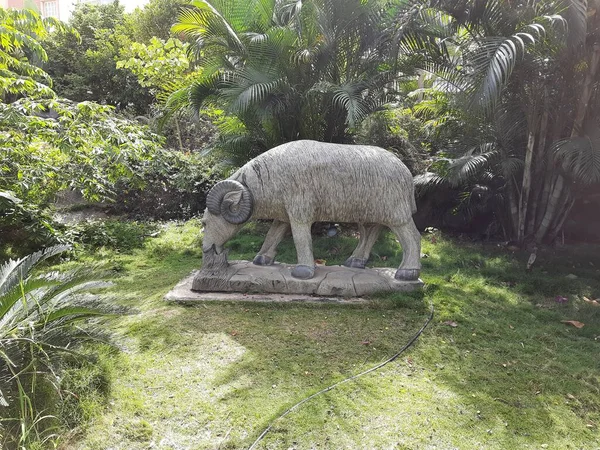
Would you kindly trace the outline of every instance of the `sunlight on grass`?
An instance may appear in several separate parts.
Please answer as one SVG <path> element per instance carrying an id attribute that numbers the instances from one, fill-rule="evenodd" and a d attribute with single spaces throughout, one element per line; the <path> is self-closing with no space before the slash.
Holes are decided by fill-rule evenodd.
<path id="1" fill-rule="evenodd" d="M 407 353 L 381 370 L 316 398 L 280 421 L 258 446 L 262 449 L 355 448 L 541 448 L 596 448 L 600 421 L 600 363 L 597 357 L 600 332 L 600 312 L 581 301 L 582 295 L 600 295 L 599 254 L 582 249 L 579 258 L 559 251 L 542 255 L 542 262 L 529 274 L 523 270 L 525 255 L 511 255 L 502 248 L 454 242 L 432 234 L 423 236 L 423 277 L 427 284 L 423 294 L 381 294 L 362 306 L 251 304 L 247 303 L 203 304 L 192 307 L 165 304 L 161 298 L 179 280 L 202 263 L 197 222 L 168 224 L 159 237 L 127 255 L 104 251 L 98 256 L 79 256 L 86 264 L 101 260 L 118 268 L 114 293 L 120 303 L 132 307 L 136 313 L 113 320 L 111 326 L 124 352 L 102 360 L 113 367 L 107 408 L 99 401 L 89 415 L 93 419 L 64 447 L 83 449 L 240 449 L 248 447 L 264 427 L 295 402 L 334 383 L 383 361 L 400 348 L 425 321 L 428 302 L 433 302 L 437 310 L 434 322 Z M 263 224 L 249 226 L 230 243 L 231 259 L 252 258 L 262 242 Z M 315 239 L 315 254 L 333 264 L 343 261 L 356 242 L 349 237 Z M 402 254 L 392 235 L 386 234 L 377 242 L 373 265 L 397 267 Z M 278 259 L 294 262 L 293 242 L 284 240 Z M 574 318 L 587 324 L 581 331 L 560 322 Z M 569 297 L 565 305 L 553 301 L 558 294 Z M 574 270 L 579 275 L 575 282 L 564 277 Z"/>

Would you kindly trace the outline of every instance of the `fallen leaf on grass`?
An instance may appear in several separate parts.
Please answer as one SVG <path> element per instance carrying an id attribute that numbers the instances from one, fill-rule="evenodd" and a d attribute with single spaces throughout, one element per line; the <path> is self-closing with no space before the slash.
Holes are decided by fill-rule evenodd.
<path id="1" fill-rule="evenodd" d="M 457 322 L 449 320 L 442 322 L 443 325 L 447 325 L 451 327 L 456 327 L 458 326 Z"/>
<path id="2" fill-rule="evenodd" d="M 361 342 L 361 344 L 367 346 L 371 344 L 372 343 L 368 340 L 365 340 Z"/>
<path id="3" fill-rule="evenodd" d="M 592 300 L 584 296 L 583 295 L 583 300 L 588 303 L 595 306 L 600 306 L 600 299 L 596 299 Z"/>
<path id="4" fill-rule="evenodd" d="M 239 332 L 234 330 L 235 331 L 231 331 L 230 334 L 232 336 L 236 336 L 240 333 Z"/>
<path id="5" fill-rule="evenodd" d="M 563 296 L 558 295 L 555 297 L 555 301 L 558 303 L 562 303 L 560 304 L 566 303 L 568 302 L 568 298 Z"/>
<path id="6" fill-rule="evenodd" d="M 568 324 L 580 329 L 581 327 L 582 329 L 585 325 L 584 323 L 574 320 L 565 320 L 560 322 L 567 324 Z"/>
<path id="7" fill-rule="evenodd" d="M 322 259 L 315 259 L 314 261 L 316 265 L 324 265 L 326 264 L 326 260 Z"/>

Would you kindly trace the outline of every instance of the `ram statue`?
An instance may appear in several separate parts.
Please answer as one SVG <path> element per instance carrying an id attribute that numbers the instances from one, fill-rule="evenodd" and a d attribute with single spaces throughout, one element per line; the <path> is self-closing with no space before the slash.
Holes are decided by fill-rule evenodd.
<path id="1" fill-rule="evenodd" d="M 218 183 L 208 192 L 202 224 L 204 228 L 203 247 L 203 269 L 211 270 L 228 265 L 224 244 L 235 235 L 246 222 L 252 219 L 268 219 L 273 221 L 263 245 L 253 262 L 257 265 L 270 265 L 274 263 L 277 247 L 290 227 L 297 253 L 297 264 L 292 271 L 292 276 L 299 279 L 311 279 L 315 271 L 310 226 L 315 222 L 343 222 L 359 224 L 360 239 L 357 247 L 343 265 L 350 267 L 364 268 L 382 227 L 387 226 L 395 233 L 403 249 L 402 263 L 394 275 L 397 280 L 418 280 L 420 269 L 420 235 L 411 217 L 416 210 L 412 175 L 402 161 L 387 150 L 371 146 L 334 144 L 303 140 L 283 144 L 264 153 L 245 164 L 229 178 Z"/>

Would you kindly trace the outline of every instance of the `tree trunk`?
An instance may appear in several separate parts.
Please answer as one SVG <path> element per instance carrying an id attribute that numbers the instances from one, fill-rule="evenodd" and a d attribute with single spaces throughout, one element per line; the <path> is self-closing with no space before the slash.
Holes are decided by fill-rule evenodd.
<path id="1" fill-rule="evenodd" d="M 558 205 L 563 193 L 564 185 L 564 178 L 559 174 L 549 198 L 547 207 L 544 216 L 536 233 L 535 238 L 537 242 L 541 242 L 545 237 L 556 214 Z"/>
<path id="2" fill-rule="evenodd" d="M 179 147 L 180 151 L 183 152 L 184 150 L 181 134 L 179 122 L 179 120 L 176 115 L 174 118 L 176 127 L 177 139 L 178 139 Z"/>
<path id="3" fill-rule="evenodd" d="M 528 214 L 525 236 L 535 234 L 535 225 L 539 203 L 542 201 L 541 194 L 543 193 L 545 177 L 543 175 L 546 168 L 546 159 L 545 157 L 549 115 L 549 101 L 547 87 L 544 90 L 544 102 L 542 115 L 539 132 L 539 141 L 537 147 L 537 152 L 533 155 L 534 159 L 533 185 L 532 189 L 533 195 L 533 199 L 531 205 L 531 209 Z"/>
<path id="4" fill-rule="evenodd" d="M 508 199 L 510 211 L 509 219 L 511 231 L 511 235 L 513 238 L 518 235 L 518 222 L 519 214 L 518 197 L 516 191 L 517 182 L 513 179 L 507 183 L 508 195 Z"/>
<path id="5" fill-rule="evenodd" d="M 575 199 L 567 199 L 566 204 L 562 212 L 558 217 L 557 223 L 553 228 L 548 235 L 548 240 L 552 242 L 556 238 L 558 234 L 562 229 L 567 218 L 575 202 Z"/>
<path id="6" fill-rule="evenodd" d="M 529 198 L 531 190 L 532 172 L 532 163 L 535 144 L 536 128 L 537 121 L 535 117 L 535 106 L 530 120 L 528 140 L 526 151 L 523 179 L 521 193 L 519 201 L 518 222 L 518 241 L 521 242 L 524 240 L 525 232 L 525 227 Z"/>
<path id="7" fill-rule="evenodd" d="M 554 185 L 556 181 L 555 178 L 554 169 L 552 166 L 553 162 L 552 161 L 547 164 L 546 170 L 544 174 L 543 187 L 541 194 L 540 203 L 536 216 L 535 223 L 535 228 L 534 232 L 539 228 L 544 217 L 550 200 L 550 196 L 552 192 Z"/>
<path id="8" fill-rule="evenodd" d="M 589 64 L 587 73 L 583 83 L 582 93 L 579 100 L 571 133 L 571 138 L 576 137 L 582 130 L 592 92 L 593 82 L 595 78 L 600 60 L 600 44 L 595 44 L 593 49 Z M 536 233 L 536 241 L 541 242 L 547 234 L 554 219 L 557 213 L 557 206 L 562 197 L 565 186 L 564 178 L 559 174 L 552 193 L 549 199 L 548 205 L 541 223 Z"/>
<path id="9" fill-rule="evenodd" d="M 577 137 L 582 131 L 583 125 L 592 93 L 593 83 L 598 69 L 598 65 L 600 61 L 600 44 L 595 44 L 592 53 L 589 64 L 589 69 L 586 75 L 583 85 L 583 89 L 578 106 L 574 121 L 571 137 Z"/>

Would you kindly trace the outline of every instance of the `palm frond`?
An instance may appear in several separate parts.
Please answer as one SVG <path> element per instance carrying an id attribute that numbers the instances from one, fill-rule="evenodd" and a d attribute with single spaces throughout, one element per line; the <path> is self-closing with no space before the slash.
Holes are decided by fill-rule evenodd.
<path id="1" fill-rule="evenodd" d="M 551 146 L 556 159 L 560 161 L 562 169 L 575 179 L 579 183 L 586 185 L 600 183 L 600 139 L 593 140 L 587 136 L 559 140 Z"/>
<path id="2" fill-rule="evenodd" d="M 179 21 L 172 27 L 173 33 L 182 33 L 186 36 L 218 39 L 220 36 L 232 43 L 241 54 L 245 53 L 245 47 L 243 43 L 235 30 L 228 21 L 226 17 L 219 12 L 211 3 L 205 0 L 194 0 L 190 3 L 196 9 L 185 9 L 180 12 Z"/>
<path id="3" fill-rule="evenodd" d="M 223 98 L 228 100 L 229 106 L 229 110 L 232 112 L 243 114 L 250 108 L 256 108 L 265 101 L 267 97 L 273 93 L 285 80 L 276 71 L 268 70 L 258 70 L 248 67 L 243 70 L 236 73 L 228 82 L 224 83 L 219 93 Z"/>
<path id="4" fill-rule="evenodd" d="M 415 192 L 417 197 L 420 197 L 430 192 L 433 192 L 441 187 L 448 186 L 448 180 L 444 177 L 435 173 L 431 172 L 425 172 L 414 177 Z"/>
<path id="5" fill-rule="evenodd" d="M 19 283 L 27 278 L 27 275 L 33 266 L 42 261 L 51 257 L 69 250 L 71 247 L 67 245 L 57 245 L 32 254 L 17 260 L 9 260 L 0 266 L 0 297 L 18 287 Z M 0 318 L 6 306 L 0 303 Z"/>
<path id="6" fill-rule="evenodd" d="M 507 38 L 499 37 L 486 38 L 482 42 L 480 47 L 472 53 L 470 60 L 476 73 L 480 74 L 478 83 L 479 87 L 474 90 L 473 97 L 474 103 L 484 107 L 486 111 L 491 112 L 503 89 L 510 78 L 517 63 L 525 53 L 527 44 L 533 44 L 537 41 L 531 33 L 519 32 Z M 541 36 L 540 29 L 535 28 Z"/>
<path id="7" fill-rule="evenodd" d="M 563 13 L 567 21 L 569 34 L 568 35 L 568 42 L 571 47 L 575 47 L 585 42 L 587 34 L 588 8 L 588 0 L 564 0 L 565 6 L 567 10 Z"/>

